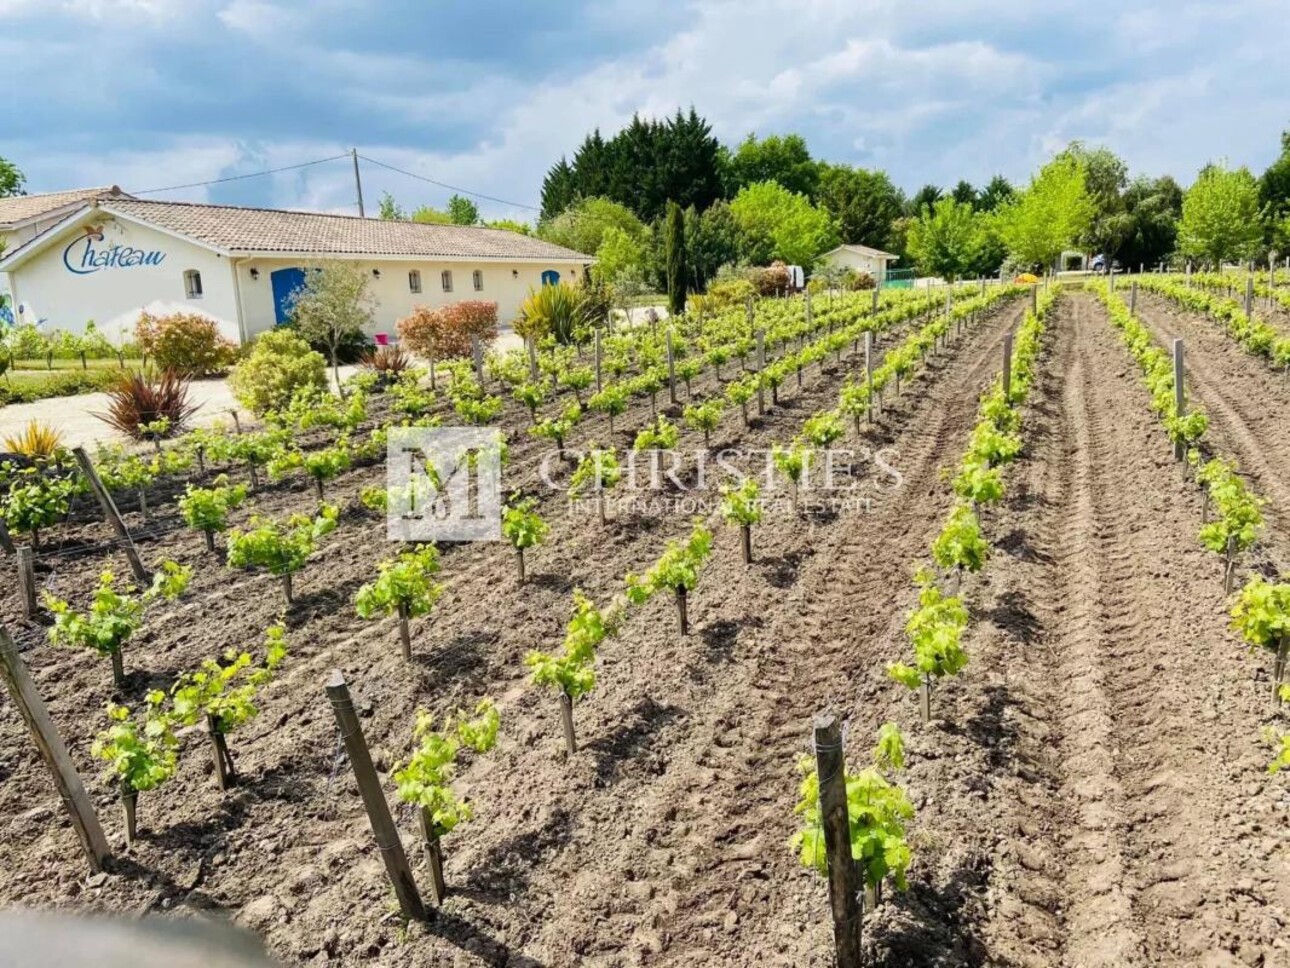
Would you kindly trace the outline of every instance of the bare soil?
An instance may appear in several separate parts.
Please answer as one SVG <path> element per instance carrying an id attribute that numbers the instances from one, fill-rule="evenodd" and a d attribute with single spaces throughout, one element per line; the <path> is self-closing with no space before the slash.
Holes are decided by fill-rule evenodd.
<path id="1" fill-rule="evenodd" d="M 910 578 L 953 502 L 944 474 L 964 449 L 981 387 L 998 371 L 1004 331 L 1021 316 L 1016 302 L 953 340 L 863 437 L 901 477 L 867 461 L 854 474 L 869 507 L 773 514 L 754 530 L 755 565 L 742 565 L 738 530 L 720 527 L 712 560 L 690 602 L 691 636 L 678 635 L 672 603 L 659 596 L 602 648 L 597 690 L 574 710 L 582 749 L 570 762 L 562 756 L 556 698 L 528 684 L 523 654 L 559 643 L 574 586 L 603 602 L 691 526 L 687 515 L 618 512 L 608 528 L 538 485 L 543 446 L 525 433 L 526 415 L 507 412 L 512 460 L 506 483 L 538 495 L 552 540 L 529 556 L 530 583 L 517 590 L 513 555 L 502 545 L 460 545 L 444 550 L 446 593 L 431 619 L 414 622 L 413 664 L 400 660 L 394 622 L 364 622 L 353 614 L 352 595 L 388 553 L 383 521 L 349 504 L 340 530 L 297 579 L 299 602 L 288 614 L 293 649 L 254 723 L 229 739 L 243 782 L 223 796 L 215 787 L 203 736 L 189 736 L 177 778 L 139 803 L 145 839 L 107 877 L 88 880 L 47 775 L 10 704 L 0 706 L 0 903 L 136 914 L 166 912 L 234 921 L 259 934 L 282 962 L 436 965 L 831 965 L 826 888 L 787 850 L 799 782 L 794 759 L 809 748 L 811 716 L 826 707 L 846 715 L 852 763 L 861 762 L 879 724 L 895 719 L 909 736 L 908 788 L 918 810 L 910 891 L 889 896 L 865 925 L 866 952 L 876 965 L 1289 965 L 1284 931 L 1290 906 L 1285 783 L 1263 774 L 1268 673 L 1227 631 L 1219 562 L 1195 541 L 1200 509 L 1195 489 L 1182 482 L 1126 352 L 1094 301 L 1077 293 L 1060 302 L 1027 414 L 1027 454 L 1010 472 L 1007 505 L 985 517 L 996 557 L 965 589 L 974 616 L 969 669 L 934 695 L 935 723 L 920 728 L 914 696 L 886 678 L 885 663 L 905 657 L 904 616 L 915 600 Z M 382 776 L 407 755 L 414 710 L 448 711 L 485 694 L 498 700 L 504 723 L 498 750 L 467 764 L 459 783 L 478 815 L 447 840 L 449 901 L 427 924 L 401 925 L 321 685 L 332 667 L 346 673 Z M 199 572 L 185 601 L 160 608 L 126 654 L 130 701 L 229 646 L 252 646 L 283 606 L 273 579 L 229 571 L 162 507 L 143 554 L 196 563 Z M 115 796 L 88 752 L 111 688 L 106 661 L 44 646 L 42 628 L 21 625 L 12 589 L 0 603 L 112 837 L 120 836 Z M 779 406 L 748 429 L 730 412 L 712 446 L 757 449 L 790 438 L 862 363 L 851 359 L 784 385 Z M 105 563 L 126 572 L 119 555 L 73 550 L 107 539 L 101 523 L 71 525 L 44 561 L 43 586 L 82 601 Z M 267 489 L 260 508 L 276 515 L 312 504 L 304 482 Z M 377 465 L 351 471 L 331 490 L 346 501 L 385 472 Z M 1251 429 L 1249 461 L 1283 468 L 1267 429 Z M 412 813 L 395 813 L 418 878 L 425 884 Z M 649 419 L 645 402 L 617 421 L 620 445 Z M 1219 379 L 1233 408 L 1257 398 L 1257 389 Z M 609 437 L 603 417 L 580 427 L 573 447 Z"/>

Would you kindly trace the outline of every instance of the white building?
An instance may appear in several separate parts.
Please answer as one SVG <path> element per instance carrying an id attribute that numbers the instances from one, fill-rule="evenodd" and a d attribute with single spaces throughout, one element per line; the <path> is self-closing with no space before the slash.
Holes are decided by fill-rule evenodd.
<path id="1" fill-rule="evenodd" d="M 82 331 L 90 320 L 110 339 L 131 338 L 139 313 L 199 312 L 216 320 L 226 337 L 239 344 L 285 321 L 291 294 L 302 284 L 305 269 L 336 258 L 357 262 L 371 273 L 376 319 L 370 335 L 395 333 L 395 323 L 418 306 L 434 307 L 469 299 L 497 302 L 500 322 L 511 322 L 529 290 L 548 282 L 578 280 L 593 258 L 538 239 L 503 230 L 252 208 L 94 196 L 80 201 L 39 234 L 7 250 L 0 262 L 0 273 L 7 274 L 17 322 L 37 323 L 47 330 Z"/>
<path id="2" fill-rule="evenodd" d="M 887 279 L 889 264 L 898 260 L 896 255 L 861 244 L 843 244 L 819 257 L 821 263 L 829 266 L 850 268 L 858 272 L 867 274 L 880 284 Z"/>

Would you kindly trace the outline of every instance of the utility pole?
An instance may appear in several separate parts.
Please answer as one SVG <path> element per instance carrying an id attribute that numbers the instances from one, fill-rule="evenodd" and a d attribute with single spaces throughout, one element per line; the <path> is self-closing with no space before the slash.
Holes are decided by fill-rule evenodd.
<path id="1" fill-rule="evenodd" d="M 352 148 L 351 153 L 356 191 L 359 216 L 365 218 L 365 212 L 359 166 L 359 161 L 356 148 Z"/>

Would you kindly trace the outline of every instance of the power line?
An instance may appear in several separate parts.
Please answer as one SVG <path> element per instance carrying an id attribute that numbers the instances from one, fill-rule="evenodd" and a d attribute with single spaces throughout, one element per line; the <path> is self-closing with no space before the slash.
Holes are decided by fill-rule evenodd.
<path id="1" fill-rule="evenodd" d="M 369 163 L 424 182 L 459 193 L 514 207 L 540 212 L 539 207 L 497 197 L 473 191 L 438 181 L 376 160 L 364 155 L 359 155 L 361 159 Z"/>
<path id="2" fill-rule="evenodd" d="M 144 195 L 207 186 L 280 173 L 349 158 L 351 154 L 347 152 L 335 156 L 282 167 L 199 182 L 130 192 L 135 195 Z"/>

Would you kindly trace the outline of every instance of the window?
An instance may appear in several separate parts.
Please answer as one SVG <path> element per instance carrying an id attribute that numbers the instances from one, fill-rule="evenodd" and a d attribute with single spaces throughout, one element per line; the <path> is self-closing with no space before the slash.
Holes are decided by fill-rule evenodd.
<path id="1" fill-rule="evenodd" d="M 201 277 L 200 272 L 193 270 L 188 270 L 184 272 L 184 280 L 186 296 L 189 299 L 198 299 L 202 297 L 203 293 Z"/>
<path id="2" fill-rule="evenodd" d="M 452 272 L 449 270 L 445 270 L 441 272 L 441 280 L 442 290 L 445 292 L 452 292 L 453 288 L 452 277 Z"/>
<path id="3" fill-rule="evenodd" d="M 408 274 L 408 279 L 410 292 L 415 293 L 422 293 L 421 273 L 417 270 L 411 270 Z"/>
<path id="4" fill-rule="evenodd" d="M 473 275 L 473 286 L 475 292 L 483 291 L 484 285 L 483 270 L 474 270 Z"/>

